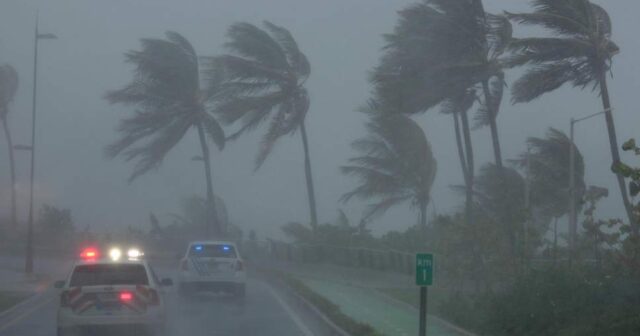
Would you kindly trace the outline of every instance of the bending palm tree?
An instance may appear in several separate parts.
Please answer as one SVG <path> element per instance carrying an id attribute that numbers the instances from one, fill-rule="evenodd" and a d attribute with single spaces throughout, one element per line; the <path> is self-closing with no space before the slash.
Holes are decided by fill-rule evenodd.
<path id="1" fill-rule="evenodd" d="M 16 184 L 15 165 L 12 139 L 8 122 L 9 105 L 12 101 L 18 88 L 18 75 L 15 69 L 9 65 L 0 66 L 0 117 L 7 142 L 10 167 L 11 189 L 11 225 L 15 228 L 17 224 Z"/>
<path id="2" fill-rule="evenodd" d="M 300 130 L 305 158 L 305 173 L 310 213 L 310 224 L 314 229 L 317 225 L 317 215 L 307 134 L 304 121 L 309 108 L 309 98 L 304 84 L 310 73 L 310 66 L 306 57 L 299 49 L 296 42 L 288 30 L 268 22 L 264 22 L 266 31 L 248 23 L 238 23 L 231 26 L 228 32 L 230 40 L 225 46 L 233 53 L 212 58 L 209 69 L 210 88 L 219 102 L 217 109 L 223 123 L 232 124 L 237 122 L 241 124 L 239 130 L 228 138 L 233 140 L 247 131 L 254 129 L 269 118 L 269 126 L 263 138 L 256 160 L 256 170 L 260 167 L 270 153 L 276 142 L 280 137 Z"/>
<path id="3" fill-rule="evenodd" d="M 198 58 L 191 44 L 182 36 L 174 32 L 168 32 L 165 39 L 141 39 L 142 50 L 125 53 L 126 61 L 134 64 L 136 68 L 133 81 L 122 89 L 110 92 L 105 96 L 109 102 L 135 106 L 137 110 L 133 116 L 123 119 L 117 129 L 121 136 L 119 140 L 107 147 L 106 152 L 109 157 L 122 156 L 126 161 L 137 160 L 134 170 L 130 178 L 131 181 L 153 169 L 157 169 L 170 150 L 178 144 L 188 131 L 195 128 L 198 133 L 205 170 L 208 211 L 208 235 L 213 228 L 215 234 L 222 234 L 214 202 L 207 136 L 222 150 L 225 140 L 224 132 L 214 117 L 207 111 L 206 98 L 200 87 L 200 79 Z"/>
<path id="4" fill-rule="evenodd" d="M 531 101 L 546 93 L 553 91 L 568 82 L 577 87 L 584 88 L 591 85 L 599 89 L 605 114 L 612 158 L 614 167 L 619 164 L 620 158 L 614 122 L 606 78 L 606 74 L 610 69 L 613 56 L 619 53 L 619 47 L 611 40 L 612 28 L 610 17 L 603 8 L 586 0 L 535 0 L 531 2 L 536 10 L 532 13 L 516 14 L 507 13 L 508 17 L 520 23 L 543 27 L 560 37 L 516 39 L 509 45 L 514 54 L 507 63 L 511 66 L 533 65 L 513 86 L 512 93 L 514 102 L 518 103 Z M 616 174 L 622 199 L 634 234 L 639 234 L 637 220 L 633 214 L 623 175 Z"/>
<path id="5" fill-rule="evenodd" d="M 527 155 L 529 162 L 529 170 L 531 185 L 531 203 L 538 207 L 547 215 L 555 220 L 569 213 L 570 205 L 570 191 L 566 185 L 569 178 L 570 162 L 567 154 L 570 150 L 570 146 L 574 146 L 565 133 L 550 127 L 545 138 L 530 137 L 527 141 L 530 148 L 530 153 L 524 153 L 514 162 L 523 169 L 527 166 Z M 585 167 L 582 155 L 579 150 L 575 148 L 576 157 L 575 162 L 576 191 L 575 202 L 579 205 L 586 188 L 584 180 Z M 571 235 L 575 236 L 577 231 L 574 227 L 570 228 Z"/>
<path id="6" fill-rule="evenodd" d="M 371 102 L 367 109 L 373 119 L 367 124 L 368 136 L 354 142 L 352 147 L 362 155 L 349 160 L 350 164 L 340 169 L 345 174 L 355 176 L 360 180 L 361 184 L 352 191 L 345 194 L 341 199 L 346 202 L 354 197 L 375 201 L 367 210 L 363 219 L 366 220 L 372 216 L 383 213 L 390 208 L 404 202 L 409 202 L 419 209 L 421 227 L 425 229 L 427 224 L 426 213 L 430 197 L 430 193 L 436 174 L 437 164 L 432 154 L 431 147 L 421 128 L 411 119 L 401 114 L 388 113 L 379 103 Z"/>
<path id="7" fill-rule="evenodd" d="M 414 113 L 430 109 L 446 99 L 465 91 L 478 90 L 483 96 L 476 120 L 476 126 L 490 125 L 495 164 L 501 169 L 503 165 L 496 118 L 499 110 L 503 92 L 504 82 L 503 66 L 500 59 L 511 39 L 512 29 L 509 21 L 504 17 L 486 13 L 481 0 L 424 0 L 419 3 L 411 6 L 400 12 L 400 20 L 393 34 L 387 35 L 387 52 L 373 77 L 375 82 L 382 88 L 382 94 L 390 88 L 401 87 L 408 112 Z"/>

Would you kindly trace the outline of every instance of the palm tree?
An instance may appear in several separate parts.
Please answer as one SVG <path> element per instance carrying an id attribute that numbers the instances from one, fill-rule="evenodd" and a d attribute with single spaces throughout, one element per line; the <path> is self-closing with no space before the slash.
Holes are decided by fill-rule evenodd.
<path id="1" fill-rule="evenodd" d="M 372 120 L 367 123 L 368 135 L 354 142 L 352 146 L 361 155 L 350 159 L 348 165 L 341 167 L 341 171 L 345 174 L 357 177 L 361 184 L 353 190 L 343 195 L 342 201 L 348 201 L 354 197 L 374 201 L 366 210 L 363 220 L 366 220 L 375 215 L 381 214 L 393 206 L 406 202 L 419 209 L 419 222 L 422 228 L 426 228 L 427 222 L 426 212 L 430 197 L 430 192 L 435 178 L 437 167 L 436 161 L 432 154 L 431 147 L 421 128 L 412 120 L 404 115 L 387 111 L 383 105 L 378 102 L 370 102 L 367 108 Z"/>
<path id="2" fill-rule="evenodd" d="M 17 224 L 16 184 L 15 165 L 12 139 L 8 123 L 9 105 L 12 101 L 18 88 L 18 75 L 16 71 L 11 65 L 6 64 L 0 67 L 0 117 L 7 142 L 10 167 L 11 189 L 11 221 L 14 228 Z"/>
<path id="3" fill-rule="evenodd" d="M 476 204 L 481 215 L 485 216 L 495 223 L 499 224 L 500 231 L 506 236 L 509 243 L 510 255 L 515 257 L 517 236 L 516 224 L 522 223 L 526 220 L 525 211 L 524 192 L 525 184 L 524 179 L 515 169 L 503 167 L 499 168 L 494 164 L 487 164 L 481 168 L 479 174 L 476 178 L 476 184 L 474 188 Z"/>
<path id="4" fill-rule="evenodd" d="M 620 158 L 613 116 L 607 83 L 607 72 L 611 69 L 612 58 L 621 50 L 612 40 L 612 25 L 608 13 L 601 7 L 586 0 L 532 0 L 534 12 L 517 14 L 507 13 L 509 18 L 522 24 L 540 26 L 553 33 L 555 37 L 541 37 L 515 39 L 509 46 L 513 54 L 508 61 L 508 66 L 532 65 L 523 76 L 515 82 L 511 89 L 514 103 L 529 102 L 568 83 L 576 87 L 583 88 L 591 86 L 599 91 L 605 114 L 613 165 L 619 164 Z M 626 189 L 624 177 L 617 174 L 618 184 L 625 208 L 634 233 L 638 235 L 638 227 Z"/>
<path id="5" fill-rule="evenodd" d="M 208 109 L 206 93 L 201 89 L 200 72 L 198 58 L 191 44 L 180 34 L 173 32 L 166 32 L 166 39 L 141 39 L 141 51 L 130 51 L 125 54 L 126 61 L 135 65 L 134 77 L 131 83 L 119 90 L 109 92 L 105 97 L 109 102 L 137 107 L 134 115 L 122 120 L 117 129 L 121 137 L 105 149 L 108 157 L 122 156 L 126 161 L 137 160 L 130 181 L 160 166 L 164 158 L 184 137 L 188 131 L 195 128 L 198 134 L 205 169 L 207 202 L 208 234 L 222 234 L 216 210 L 211 176 L 210 157 L 207 136 L 222 150 L 225 142 L 225 136 L 221 127 Z"/>
<path id="6" fill-rule="evenodd" d="M 496 118 L 499 110 L 503 92 L 504 80 L 503 66 L 500 60 L 511 38 L 512 32 L 511 24 L 505 17 L 486 13 L 481 0 L 424 0 L 401 11 L 400 20 L 393 33 L 386 36 L 387 43 L 386 52 L 381 65 L 376 71 L 373 78 L 383 92 L 401 87 L 403 99 L 407 101 L 407 114 L 425 111 L 437 105 L 446 99 L 465 91 L 482 91 L 482 99 L 478 98 L 480 102 L 476 126 L 490 125 L 495 164 L 501 169 L 503 165 Z"/>
<path id="7" fill-rule="evenodd" d="M 544 138 L 531 137 L 526 141 L 531 151 L 521 154 L 515 162 L 520 168 L 526 168 L 528 159 L 529 179 L 531 183 L 531 204 L 538 208 L 556 222 L 561 217 L 569 213 L 570 205 L 570 191 L 568 185 L 570 165 L 569 157 L 567 154 L 570 150 L 570 146 L 574 146 L 576 155 L 575 162 L 575 170 L 576 186 L 575 201 L 578 206 L 583 198 L 586 186 L 584 179 L 585 168 L 582 155 L 579 150 L 564 133 L 551 127 Z M 575 233 L 573 227 L 570 232 Z"/>
<path id="8" fill-rule="evenodd" d="M 304 154 L 305 173 L 310 213 L 310 223 L 313 229 L 318 223 L 307 132 L 305 126 L 305 118 L 309 108 L 309 96 L 304 85 L 310 73 L 310 65 L 305 55 L 300 51 L 296 42 L 288 30 L 265 21 L 263 29 L 248 23 L 235 23 L 227 30 L 230 41 L 225 44 L 232 53 L 212 58 L 209 64 L 209 86 L 219 102 L 216 110 L 219 114 L 222 122 L 229 124 L 239 123 L 241 127 L 227 139 L 234 139 L 270 119 L 269 125 L 261 143 L 256 160 L 256 170 L 260 167 L 271 152 L 278 139 L 285 135 L 300 131 Z"/>

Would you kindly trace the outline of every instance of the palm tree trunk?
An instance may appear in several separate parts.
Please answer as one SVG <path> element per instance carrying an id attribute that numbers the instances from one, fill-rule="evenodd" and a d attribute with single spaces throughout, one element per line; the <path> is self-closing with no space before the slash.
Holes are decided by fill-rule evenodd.
<path id="1" fill-rule="evenodd" d="M 317 214 L 315 196 L 312 174 L 309 149 L 307 135 L 304 120 L 300 126 L 302 140 L 305 158 L 305 175 L 307 187 L 309 207 L 310 213 L 310 224 L 314 231 L 317 226 Z"/>
<path id="2" fill-rule="evenodd" d="M 558 249 L 557 242 L 557 236 L 558 238 L 557 229 L 558 220 L 557 216 L 554 220 L 554 229 L 553 248 L 553 265 L 555 268 L 557 261 L 557 253 Z"/>
<path id="3" fill-rule="evenodd" d="M 8 151 L 10 167 L 11 191 L 11 224 L 14 230 L 17 226 L 17 214 L 16 187 L 15 164 L 14 157 L 13 144 L 11 135 L 6 118 L 2 118 L 2 122 L 7 143 L 8 147 Z"/>
<path id="4" fill-rule="evenodd" d="M 473 216 L 473 196 L 474 174 L 474 161 L 472 143 L 470 133 L 470 129 L 468 119 L 467 111 L 461 111 L 462 128 L 463 132 L 466 156 L 466 165 L 467 167 L 465 180 L 467 181 L 466 190 L 466 196 L 465 209 L 467 220 L 467 224 L 471 225 Z"/>
<path id="5" fill-rule="evenodd" d="M 600 78 L 599 80 L 601 97 L 603 106 L 605 113 L 605 117 L 608 133 L 613 164 L 616 165 L 621 162 L 614 121 L 612 112 L 605 71 L 600 71 Z M 633 214 L 633 209 L 629 199 L 629 195 L 628 195 L 625 181 L 623 176 L 619 174 L 616 174 L 617 179 L 624 206 L 627 213 L 628 219 L 634 235 L 638 236 L 639 232 L 636 219 Z"/>
<path id="6" fill-rule="evenodd" d="M 495 109 L 496 105 L 494 101 L 489 88 L 489 84 L 487 80 L 482 82 L 485 99 L 485 103 L 488 111 L 490 115 L 490 129 L 491 133 L 495 164 L 501 172 L 503 166 L 502 157 L 496 118 L 497 118 L 497 112 Z"/>
<path id="7" fill-rule="evenodd" d="M 426 199 L 424 200 L 420 200 L 420 226 L 423 231 L 426 232 L 427 224 L 427 207 L 428 203 Z"/>
<path id="8" fill-rule="evenodd" d="M 454 121 L 454 127 L 459 159 L 461 166 L 462 171 L 465 182 L 465 186 L 469 184 L 467 170 L 466 162 L 463 143 L 460 127 L 460 125 L 458 113 L 452 113 Z"/>
<path id="9" fill-rule="evenodd" d="M 206 191 L 207 203 L 206 210 L 207 221 L 206 234 L 208 238 L 222 233 L 222 231 L 218 219 L 213 190 L 210 159 L 210 154 L 202 124 L 198 124 L 197 128 L 203 157 L 206 181 Z"/>

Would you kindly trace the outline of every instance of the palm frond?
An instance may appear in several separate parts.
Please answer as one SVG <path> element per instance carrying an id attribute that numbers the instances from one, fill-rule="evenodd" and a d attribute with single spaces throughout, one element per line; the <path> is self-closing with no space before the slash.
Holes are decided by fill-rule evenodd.
<path id="1" fill-rule="evenodd" d="M 528 64 L 537 64 L 567 60 L 579 60 L 591 57 L 592 47 L 588 42 L 580 39 L 570 38 L 525 38 L 521 39 L 515 39 L 510 43 L 509 48 L 513 54 L 506 58 L 505 62 L 507 66 L 512 67 Z"/>
<path id="2" fill-rule="evenodd" d="M 512 99 L 514 103 L 530 102 L 545 93 L 550 92 L 558 88 L 567 82 L 574 78 L 574 66 L 569 62 L 560 62 L 556 63 L 539 65 L 529 70 L 512 85 Z"/>
<path id="3" fill-rule="evenodd" d="M 297 43 L 289 31 L 281 26 L 278 26 L 268 21 L 264 21 L 264 24 L 284 50 L 291 68 L 295 71 L 300 78 L 307 78 L 310 73 L 310 65 L 305 55 L 300 51 Z"/>
<path id="4" fill-rule="evenodd" d="M 255 61 L 266 67 L 286 71 L 290 68 L 287 60 L 287 56 L 282 48 L 274 38 L 270 36 L 267 32 L 252 24 L 244 22 L 240 22 L 230 26 L 227 33 L 229 40 L 225 45 L 226 47 L 244 58 Z"/>
<path id="5" fill-rule="evenodd" d="M 341 201 L 346 202 L 355 197 L 373 202 L 368 209 L 367 216 L 383 212 L 390 207 L 401 202 L 410 201 L 414 203 L 420 199 L 429 199 L 429 194 L 436 174 L 437 164 L 434 158 L 429 144 L 421 128 L 409 118 L 400 114 L 386 114 L 379 109 L 383 106 L 374 101 L 368 103 L 370 119 L 366 126 L 369 135 L 353 142 L 352 147 L 362 155 L 349 159 L 349 164 L 341 167 L 342 174 L 358 178 L 359 186 L 342 196 Z"/>

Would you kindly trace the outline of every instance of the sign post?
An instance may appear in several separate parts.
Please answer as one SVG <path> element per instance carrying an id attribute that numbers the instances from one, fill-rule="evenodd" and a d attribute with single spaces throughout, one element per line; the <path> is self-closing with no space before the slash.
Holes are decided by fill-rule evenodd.
<path id="1" fill-rule="evenodd" d="M 420 287 L 420 305 L 419 328 L 419 336 L 426 336 L 427 324 L 427 304 L 428 286 L 433 285 L 433 268 L 434 260 L 432 254 L 422 253 L 416 254 L 415 265 L 416 285 Z"/>

